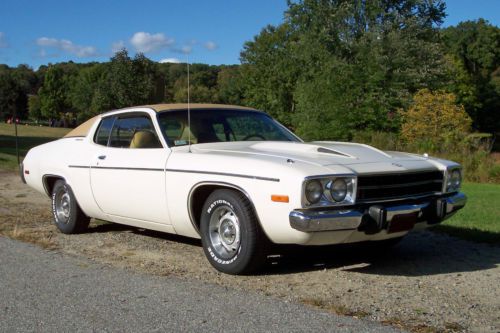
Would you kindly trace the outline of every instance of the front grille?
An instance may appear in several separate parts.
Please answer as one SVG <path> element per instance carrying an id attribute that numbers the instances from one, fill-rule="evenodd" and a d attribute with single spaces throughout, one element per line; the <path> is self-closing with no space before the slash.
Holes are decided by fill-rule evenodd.
<path id="1" fill-rule="evenodd" d="M 372 175 L 362 175 L 358 176 L 357 198 L 357 202 L 362 202 L 380 200 L 393 200 L 429 195 L 434 194 L 442 191 L 444 174 L 440 171 L 422 171 L 420 172 L 395 173 Z"/>

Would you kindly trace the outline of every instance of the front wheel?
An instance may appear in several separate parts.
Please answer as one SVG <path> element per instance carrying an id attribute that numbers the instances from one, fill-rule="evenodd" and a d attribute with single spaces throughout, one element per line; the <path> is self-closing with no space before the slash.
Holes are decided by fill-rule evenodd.
<path id="1" fill-rule="evenodd" d="M 71 188 L 64 180 L 57 180 L 54 185 L 52 193 L 52 211 L 54 218 L 54 222 L 60 231 L 66 234 L 80 233 L 86 230 L 91 219 L 85 215 L 79 207 L 75 197 Z"/>
<path id="2" fill-rule="evenodd" d="M 200 228 L 203 247 L 205 254 L 212 266 L 223 273 L 232 274 L 246 274 L 256 270 L 266 261 L 267 239 L 259 225 L 252 205 L 242 193 L 233 190 L 221 189 L 215 191 L 209 196 L 204 205 L 201 217 L 201 224 Z"/>

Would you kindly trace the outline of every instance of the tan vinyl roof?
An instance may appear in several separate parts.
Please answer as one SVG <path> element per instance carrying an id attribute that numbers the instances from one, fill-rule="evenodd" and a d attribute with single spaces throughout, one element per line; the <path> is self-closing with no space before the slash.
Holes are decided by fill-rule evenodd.
<path id="1" fill-rule="evenodd" d="M 162 104 L 146 105 L 130 107 L 121 109 L 113 110 L 112 111 L 128 110 L 132 110 L 138 108 L 149 108 L 157 112 L 166 111 L 188 109 L 188 104 L 186 103 Z M 88 133 L 94 123 L 100 119 L 99 115 L 88 120 L 77 127 L 65 135 L 64 137 L 85 137 Z M 217 104 L 205 104 L 191 103 L 189 106 L 190 109 L 228 109 L 255 110 L 255 109 L 247 107 L 233 105 Z"/>
<path id="2" fill-rule="evenodd" d="M 190 109 L 234 109 L 251 110 L 255 110 L 255 109 L 247 107 L 233 105 L 217 104 L 205 104 L 191 103 L 189 106 Z M 137 106 L 140 107 L 145 107 L 150 108 L 157 112 L 163 111 L 174 110 L 180 110 L 188 108 L 188 104 L 186 103 L 179 103 L 175 104 L 159 104 L 151 105 Z"/>
<path id="3" fill-rule="evenodd" d="M 64 136 L 65 138 L 70 137 L 83 137 L 87 136 L 87 135 L 90 130 L 90 129 L 95 122 L 99 120 L 100 116 L 96 116 L 92 118 L 83 123 L 74 129 L 72 130 Z"/>

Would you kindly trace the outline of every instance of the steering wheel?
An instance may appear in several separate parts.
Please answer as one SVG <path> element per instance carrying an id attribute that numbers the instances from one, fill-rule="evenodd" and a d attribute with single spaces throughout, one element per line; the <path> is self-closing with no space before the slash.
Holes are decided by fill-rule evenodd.
<path id="1" fill-rule="evenodd" d="M 252 134 L 245 136 L 242 140 L 242 141 L 246 141 L 250 139 L 251 138 L 257 138 L 263 140 L 261 141 L 266 141 L 266 140 L 262 135 L 258 134 Z"/>

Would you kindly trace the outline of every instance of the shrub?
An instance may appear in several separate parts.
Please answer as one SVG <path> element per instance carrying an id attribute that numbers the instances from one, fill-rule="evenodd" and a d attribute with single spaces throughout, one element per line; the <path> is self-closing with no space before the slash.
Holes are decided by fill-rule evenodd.
<path id="1" fill-rule="evenodd" d="M 426 145 L 434 151 L 439 150 L 443 144 L 448 145 L 461 141 L 467 136 L 470 131 L 472 121 L 465 111 L 462 105 L 455 104 L 456 98 L 454 94 L 441 91 L 432 92 L 427 89 L 422 89 L 417 92 L 414 97 L 412 106 L 406 111 L 400 111 L 403 121 L 401 129 L 401 136 L 404 141 L 409 142 L 418 142 Z"/>

